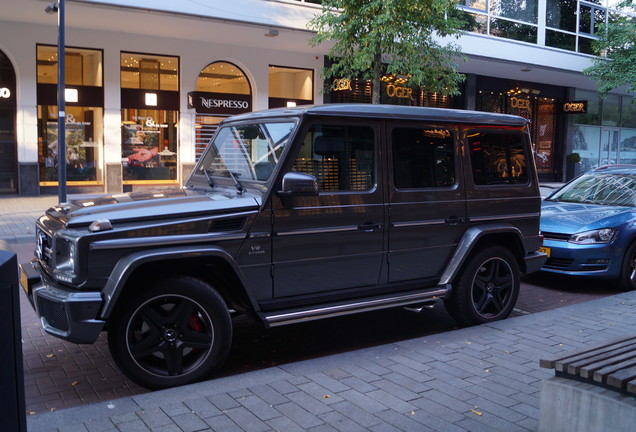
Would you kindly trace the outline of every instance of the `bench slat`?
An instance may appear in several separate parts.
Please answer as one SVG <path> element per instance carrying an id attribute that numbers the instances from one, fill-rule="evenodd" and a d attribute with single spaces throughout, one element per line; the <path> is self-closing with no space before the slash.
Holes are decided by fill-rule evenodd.
<path id="1" fill-rule="evenodd" d="M 621 389 L 625 389 L 628 382 L 636 378 L 636 367 L 631 367 L 633 368 L 622 369 L 611 374 L 607 377 L 606 381 L 607 385 Z"/>
<path id="2" fill-rule="evenodd" d="M 636 358 L 631 358 L 633 359 L 623 361 L 606 367 L 598 370 L 589 376 L 583 378 L 591 378 L 595 381 L 601 383 L 606 383 L 607 377 L 623 369 L 631 368 L 632 367 L 636 367 Z"/>
<path id="3" fill-rule="evenodd" d="M 636 336 L 624 337 L 614 339 L 593 348 L 581 348 L 577 350 L 569 351 L 563 354 L 559 357 L 555 357 L 551 359 L 540 359 L 540 367 L 551 369 L 555 369 L 556 363 L 560 361 L 561 362 L 567 361 L 568 359 L 572 359 L 576 360 L 580 355 L 584 355 L 593 352 L 601 351 L 609 347 L 623 343 L 628 343 L 636 340 Z"/>
<path id="4" fill-rule="evenodd" d="M 629 340 L 631 341 L 625 341 L 600 348 L 594 348 L 585 353 L 574 356 L 567 357 L 566 359 L 557 361 L 555 367 L 556 370 L 562 372 L 566 372 L 574 374 L 578 373 L 578 369 L 579 367 L 602 359 L 612 355 L 618 350 L 627 349 L 636 349 L 636 341 Z M 572 365 L 572 372 L 568 369 Z"/>
<path id="5" fill-rule="evenodd" d="M 618 349 L 613 349 L 604 353 L 574 362 L 574 363 L 566 363 L 568 373 L 575 375 L 580 373 L 584 378 L 583 369 L 590 370 L 599 369 L 617 363 L 626 359 L 627 358 L 619 358 L 626 355 L 628 359 L 636 355 L 636 344 L 630 344 Z"/>

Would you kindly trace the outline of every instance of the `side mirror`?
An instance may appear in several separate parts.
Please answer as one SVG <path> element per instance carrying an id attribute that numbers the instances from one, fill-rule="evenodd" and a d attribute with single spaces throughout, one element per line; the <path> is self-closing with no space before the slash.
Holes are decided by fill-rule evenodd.
<path id="1" fill-rule="evenodd" d="M 317 196 L 319 193 L 318 183 L 316 177 L 308 174 L 295 172 L 288 172 L 283 176 L 282 183 L 282 190 L 278 191 L 277 194 L 282 197 L 301 196 Z"/>

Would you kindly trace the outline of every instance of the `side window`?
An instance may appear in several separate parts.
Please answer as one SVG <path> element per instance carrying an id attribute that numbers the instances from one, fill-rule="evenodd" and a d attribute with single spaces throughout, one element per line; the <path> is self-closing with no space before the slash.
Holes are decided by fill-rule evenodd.
<path id="1" fill-rule="evenodd" d="M 372 128 L 367 126 L 353 126 L 317 124 L 312 126 L 307 133 L 293 167 L 295 171 L 312 175 L 317 178 L 321 192 L 364 191 L 369 190 L 375 185 L 374 170 L 374 132 Z"/>
<path id="2" fill-rule="evenodd" d="M 524 148 L 525 136 L 524 132 L 494 131 L 490 130 L 486 131 L 470 130 L 467 133 L 467 140 L 469 148 L 474 182 L 477 185 L 515 184 L 524 184 L 528 182 L 528 173 Z"/>
<path id="3" fill-rule="evenodd" d="M 448 128 L 396 128 L 392 130 L 391 140 L 393 164 L 393 174 L 395 187 L 399 189 L 418 188 L 447 187 L 454 185 L 455 181 L 454 156 L 454 141 L 453 132 Z"/>

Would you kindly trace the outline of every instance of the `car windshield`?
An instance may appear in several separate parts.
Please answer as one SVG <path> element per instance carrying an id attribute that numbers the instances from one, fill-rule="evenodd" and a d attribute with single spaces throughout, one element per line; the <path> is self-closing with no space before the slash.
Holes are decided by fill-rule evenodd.
<path id="1" fill-rule="evenodd" d="M 212 176 L 229 177 L 236 181 L 246 180 L 267 181 L 271 175 L 275 167 L 296 123 L 292 120 L 255 123 L 221 126 L 196 169 L 196 173 L 208 177 L 210 185 Z"/>
<path id="2" fill-rule="evenodd" d="M 636 175 L 632 174 L 618 173 L 591 173 L 582 176 L 561 189 L 548 198 L 549 201 L 582 203 L 604 205 L 627 206 L 636 206 Z"/>

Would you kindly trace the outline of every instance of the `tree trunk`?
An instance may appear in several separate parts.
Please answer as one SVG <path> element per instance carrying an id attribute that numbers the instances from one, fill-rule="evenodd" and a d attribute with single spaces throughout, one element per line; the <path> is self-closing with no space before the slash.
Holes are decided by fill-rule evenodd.
<path id="1" fill-rule="evenodd" d="M 381 81 L 382 73 L 382 58 L 380 49 L 379 48 L 374 57 L 373 68 L 372 93 L 372 104 L 380 104 Z"/>

